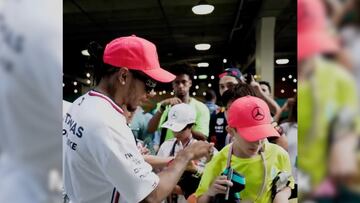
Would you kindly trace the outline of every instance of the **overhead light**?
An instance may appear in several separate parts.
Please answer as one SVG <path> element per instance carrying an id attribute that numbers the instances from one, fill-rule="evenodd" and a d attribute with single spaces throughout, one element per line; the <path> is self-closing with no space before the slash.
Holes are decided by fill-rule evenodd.
<path id="1" fill-rule="evenodd" d="M 90 78 L 91 74 L 90 76 L 90 73 L 86 73 L 86 77 L 89 78 Z"/>
<path id="2" fill-rule="evenodd" d="M 85 56 L 90 56 L 90 55 L 87 49 L 83 50 L 82 49 L 81 54 Z"/>
<path id="3" fill-rule="evenodd" d="M 200 62 L 202 63 L 198 63 L 197 66 L 200 67 L 208 67 L 209 65 L 209 63 L 205 62 Z"/>
<path id="4" fill-rule="evenodd" d="M 203 96 L 206 96 L 206 92 L 203 92 Z"/>
<path id="5" fill-rule="evenodd" d="M 65 86 L 64 82 L 63 84 L 63 88 Z"/>
<path id="6" fill-rule="evenodd" d="M 76 80 L 75 82 L 74 80 L 73 85 L 76 86 L 77 84 Z"/>
<path id="7" fill-rule="evenodd" d="M 214 9 L 214 6 L 209 4 L 206 0 L 200 0 L 200 1 L 197 5 L 192 7 L 192 10 L 194 14 L 199 15 L 204 15 L 212 13 Z"/>
<path id="8" fill-rule="evenodd" d="M 282 93 L 286 92 L 282 89 L 281 88 L 281 93 Z"/>
<path id="9" fill-rule="evenodd" d="M 196 75 L 192 78 L 197 79 L 197 76 Z"/>
<path id="10" fill-rule="evenodd" d="M 165 94 L 166 94 L 166 91 L 164 89 L 162 93 Z"/>
<path id="11" fill-rule="evenodd" d="M 293 92 L 296 93 L 298 91 L 295 89 L 293 89 Z"/>
<path id="12" fill-rule="evenodd" d="M 289 75 L 288 78 L 291 79 L 292 77 L 292 75 Z"/>
<path id="13" fill-rule="evenodd" d="M 78 90 L 76 89 L 74 89 L 74 93 L 78 93 Z"/>
<path id="14" fill-rule="evenodd" d="M 277 59 L 276 62 L 276 64 L 281 65 L 288 64 L 289 63 L 289 59 Z"/>
<path id="15" fill-rule="evenodd" d="M 286 80 L 285 77 L 282 77 L 282 81 L 285 81 Z"/>
<path id="16" fill-rule="evenodd" d="M 293 79 L 293 82 L 296 83 L 297 81 L 297 79 Z"/>
<path id="17" fill-rule="evenodd" d="M 212 87 L 212 84 L 210 83 L 209 82 L 208 87 Z"/>
<path id="18" fill-rule="evenodd" d="M 174 95 L 174 92 L 169 93 L 172 95 Z"/>
<path id="19" fill-rule="evenodd" d="M 199 75 L 199 79 L 207 79 L 207 75 Z"/>
<path id="20" fill-rule="evenodd" d="M 211 78 L 212 80 L 216 78 L 212 75 Z"/>
<path id="21" fill-rule="evenodd" d="M 195 96 L 196 96 L 196 92 L 193 92 L 192 95 Z"/>
<path id="22" fill-rule="evenodd" d="M 223 60 L 223 63 L 227 63 L 227 59 L 225 57 Z"/>
<path id="23" fill-rule="evenodd" d="M 256 75 L 253 76 L 255 80 L 256 79 L 259 77 Z"/>
<path id="24" fill-rule="evenodd" d="M 211 47 L 211 45 L 206 43 L 200 43 L 202 44 L 197 44 L 195 45 L 195 49 L 200 51 L 209 50 Z"/>
<path id="25" fill-rule="evenodd" d="M 162 94 L 161 90 L 159 93 L 160 97 Z"/>
<path id="26" fill-rule="evenodd" d="M 88 85 L 89 83 L 90 85 L 91 81 L 89 79 L 86 81 Z"/>
<path id="27" fill-rule="evenodd" d="M 199 89 L 199 86 L 197 85 L 196 84 L 195 89 Z"/>

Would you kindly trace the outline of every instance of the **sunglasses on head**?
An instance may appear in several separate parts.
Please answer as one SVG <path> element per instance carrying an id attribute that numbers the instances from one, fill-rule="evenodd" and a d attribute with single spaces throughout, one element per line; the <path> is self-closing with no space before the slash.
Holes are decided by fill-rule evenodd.
<path id="1" fill-rule="evenodd" d="M 153 90 L 154 92 L 154 88 L 155 88 L 157 83 L 153 80 L 143 73 L 139 71 L 134 70 L 130 70 L 131 74 L 132 73 L 134 77 L 135 78 L 139 80 L 144 82 L 145 84 L 145 90 L 147 94 L 150 94 Z"/>

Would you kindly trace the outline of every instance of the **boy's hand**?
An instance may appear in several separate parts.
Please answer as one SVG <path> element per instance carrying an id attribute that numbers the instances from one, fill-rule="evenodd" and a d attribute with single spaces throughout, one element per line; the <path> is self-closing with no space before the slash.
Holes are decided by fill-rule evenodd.
<path id="1" fill-rule="evenodd" d="M 219 176 L 212 184 L 207 193 L 208 196 L 214 196 L 218 194 L 226 194 L 227 186 L 233 186 L 233 183 L 231 181 L 227 180 L 227 177 L 225 176 Z"/>

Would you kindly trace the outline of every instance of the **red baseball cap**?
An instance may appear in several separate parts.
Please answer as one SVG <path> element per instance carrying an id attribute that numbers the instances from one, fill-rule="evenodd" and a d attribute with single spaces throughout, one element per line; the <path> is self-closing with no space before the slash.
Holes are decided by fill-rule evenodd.
<path id="1" fill-rule="evenodd" d="M 141 71 L 153 79 L 160 82 L 170 82 L 174 80 L 176 76 L 165 70 L 161 68 L 159 63 L 158 56 L 155 45 L 151 42 L 145 39 L 131 35 L 133 36 L 122 37 L 116 38 L 106 45 L 104 52 L 103 59 L 104 63 L 117 67 L 125 67 L 129 69 L 137 70 Z"/>
<path id="2" fill-rule="evenodd" d="M 227 113 L 228 117 L 228 123 L 229 127 L 236 128 L 239 135 L 247 141 L 252 142 L 260 140 L 269 137 L 280 137 L 279 133 L 276 130 L 271 124 L 272 120 L 269 108 L 267 104 L 261 99 L 256 97 L 250 96 L 246 96 L 237 99 L 232 103 Z"/>
<path id="3" fill-rule="evenodd" d="M 327 23 L 325 9 L 322 0 L 298 0 L 297 9 L 298 10 L 297 15 L 298 32 L 297 37 L 298 57 L 298 61 L 302 60 L 317 54 L 330 53 L 334 53 L 339 49 L 339 45 L 338 41 L 335 36 L 331 35 L 330 32 L 329 27 Z"/>

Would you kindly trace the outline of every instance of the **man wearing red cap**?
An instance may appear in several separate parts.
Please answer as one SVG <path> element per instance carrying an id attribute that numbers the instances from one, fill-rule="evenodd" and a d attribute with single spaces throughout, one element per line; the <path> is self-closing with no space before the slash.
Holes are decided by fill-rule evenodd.
<path id="1" fill-rule="evenodd" d="M 136 110 L 137 106 L 149 97 L 155 86 L 154 80 L 161 82 L 170 82 L 176 77 L 160 67 L 155 45 L 147 40 L 134 36 L 117 38 L 109 43 L 103 52 L 98 46 L 91 46 L 89 50 L 94 58 L 99 60 L 100 67 L 96 67 L 98 71 L 97 76 L 99 83 L 94 89 L 74 101 L 64 119 L 63 128 L 63 173 L 65 196 L 66 200 L 78 203 L 123 202 L 131 203 L 138 202 L 160 202 L 170 194 L 190 161 L 210 154 L 212 149 L 210 144 L 203 142 L 197 142 L 178 153 L 174 160 L 166 170 L 157 175 L 152 172 L 152 167 L 144 161 L 136 146 L 135 140 L 130 128 L 128 127 L 125 112 L 131 112 Z"/>
<path id="2" fill-rule="evenodd" d="M 235 100 L 231 105 L 227 112 L 228 118 L 228 125 L 227 130 L 233 137 L 233 143 L 223 148 L 206 166 L 199 186 L 195 194 L 198 198 L 198 203 L 210 202 L 219 195 L 227 193 L 227 186 L 231 187 L 242 188 L 229 195 L 234 196 L 244 202 L 287 202 L 291 194 L 291 189 L 294 185 L 294 180 L 291 175 L 291 167 L 288 153 L 282 148 L 277 145 L 269 143 L 266 139 L 268 137 L 278 137 L 280 136 L 271 123 L 271 117 L 268 105 L 264 101 L 259 98 L 251 96 L 246 96 Z M 236 179 L 227 180 L 227 176 L 221 175 L 227 173 L 231 168 L 238 178 Z"/>

